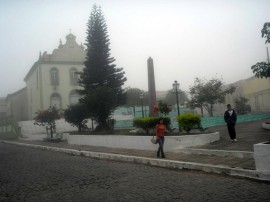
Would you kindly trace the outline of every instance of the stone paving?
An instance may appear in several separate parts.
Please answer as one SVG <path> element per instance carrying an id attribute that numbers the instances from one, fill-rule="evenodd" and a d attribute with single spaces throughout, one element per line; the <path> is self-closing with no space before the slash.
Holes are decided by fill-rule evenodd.
<path id="1" fill-rule="evenodd" d="M 87 202 L 91 201 L 96 202 L 115 202 L 113 201 L 124 202 L 143 201 L 147 202 L 194 201 L 217 201 L 221 202 L 230 201 L 256 201 L 260 202 L 269 201 L 269 194 L 270 188 L 269 183 L 261 182 L 239 178 L 235 178 L 222 175 L 210 174 L 198 171 L 166 169 L 138 164 L 113 161 L 101 160 L 93 158 L 87 158 L 80 156 L 69 155 L 59 152 L 37 149 L 9 144 L 0 143 L 0 201 L 3 202 L 23 201 L 28 202 Z"/>
<path id="2" fill-rule="evenodd" d="M 268 120 L 258 120 L 256 121 L 241 123 L 237 124 L 236 127 L 237 138 L 238 142 L 234 142 L 230 144 L 230 140 L 229 135 L 228 135 L 226 126 L 217 126 L 209 128 L 210 131 L 216 131 L 220 132 L 220 137 L 221 137 L 220 141 L 212 143 L 213 144 L 197 147 L 198 148 L 210 149 L 217 150 L 224 150 L 245 151 L 252 151 L 253 153 L 253 145 L 257 143 L 264 142 L 265 142 L 270 139 L 270 130 L 266 130 L 262 128 L 262 123 Z"/>

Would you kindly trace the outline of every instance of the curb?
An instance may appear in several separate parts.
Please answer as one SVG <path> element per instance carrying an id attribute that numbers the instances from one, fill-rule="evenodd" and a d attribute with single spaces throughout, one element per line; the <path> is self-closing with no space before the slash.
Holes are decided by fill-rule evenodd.
<path id="1" fill-rule="evenodd" d="M 225 157 L 229 157 L 244 158 L 253 159 L 254 157 L 254 152 L 242 151 L 235 151 L 223 150 L 219 150 L 201 149 L 183 148 L 184 149 L 171 150 L 169 151 L 176 153 L 185 153 L 190 154 L 207 155 L 218 156 Z"/>
<path id="2" fill-rule="evenodd" d="M 214 165 L 189 162 L 171 160 L 140 157 L 134 156 L 105 153 L 95 152 L 63 148 L 38 145 L 22 143 L 7 141 L 0 141 L 3 143 L 40 149 L 52 151 L 62 152 L 68 154 L 88 157 L 102 159 L 127 162 L 137 163 L 154 166 L 165 168 L 176 169 L 187 169 L 192 170 L 203 171 L 209 173 L 223 174 L 231 176 L 240 177 L 256 180 L 270 182 L 270 172 L 260 172 L 256 170 L 252 170 L 236 168 L 232 168 L 225 166 Z"/>

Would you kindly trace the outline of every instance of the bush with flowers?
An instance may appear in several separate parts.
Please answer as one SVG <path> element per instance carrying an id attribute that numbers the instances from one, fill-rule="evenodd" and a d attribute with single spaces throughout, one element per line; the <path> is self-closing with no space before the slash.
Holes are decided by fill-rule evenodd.
<path id="1" fill-rule="evenodd" d="M 162 102 L 164 101 L 160 101 L 159 100 L 158 105 L 154 105 L 153 107 L 153 111 L 156 112 L 157 112 L 162 116 L 167 116 L 172 110 L 172 106 L 167 104 L 168 103 Z"/>
<path id="2" fill-rule="evenodd" d="M 55 107 L 50 107 L 49 109 L 41 111 L 41 110 L 35 113 L 37 114 L 35 118 L 33 119 L 35 120 L 34 125 L 45 126 L 48 134 L 50 130 L 51 139 L 53 137 L 53 133 L 57 132 L 56 131 L 56 127 L 55 120 L 57 120 L 61 118 L 61 116 L 58 109 Z"/>

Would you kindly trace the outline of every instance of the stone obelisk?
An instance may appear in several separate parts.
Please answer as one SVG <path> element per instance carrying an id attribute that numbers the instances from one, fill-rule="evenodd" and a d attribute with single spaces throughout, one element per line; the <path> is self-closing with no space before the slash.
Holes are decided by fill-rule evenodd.
<path id="1" fill-rule="evenodd" d="M 156 95 L 155 82 L 154 69 L 153 60 L 150 56 L 147 61 L 148 73 L 148 85 L 149 101 L 149 116 L 157 116 L 157 112 L 154 112 L 153 107 L 155 104 L 156 106 Z"/>

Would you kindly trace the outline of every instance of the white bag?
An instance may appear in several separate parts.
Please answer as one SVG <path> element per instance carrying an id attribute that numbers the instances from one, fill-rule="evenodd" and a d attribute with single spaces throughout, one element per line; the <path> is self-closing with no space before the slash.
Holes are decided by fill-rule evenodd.
<path id="1" fill-rule="evenodd" d="M 154 135 L 151 139 L 151 141 L 153 144 L 157 144 L 157 140 L 155 136 Z"/>

